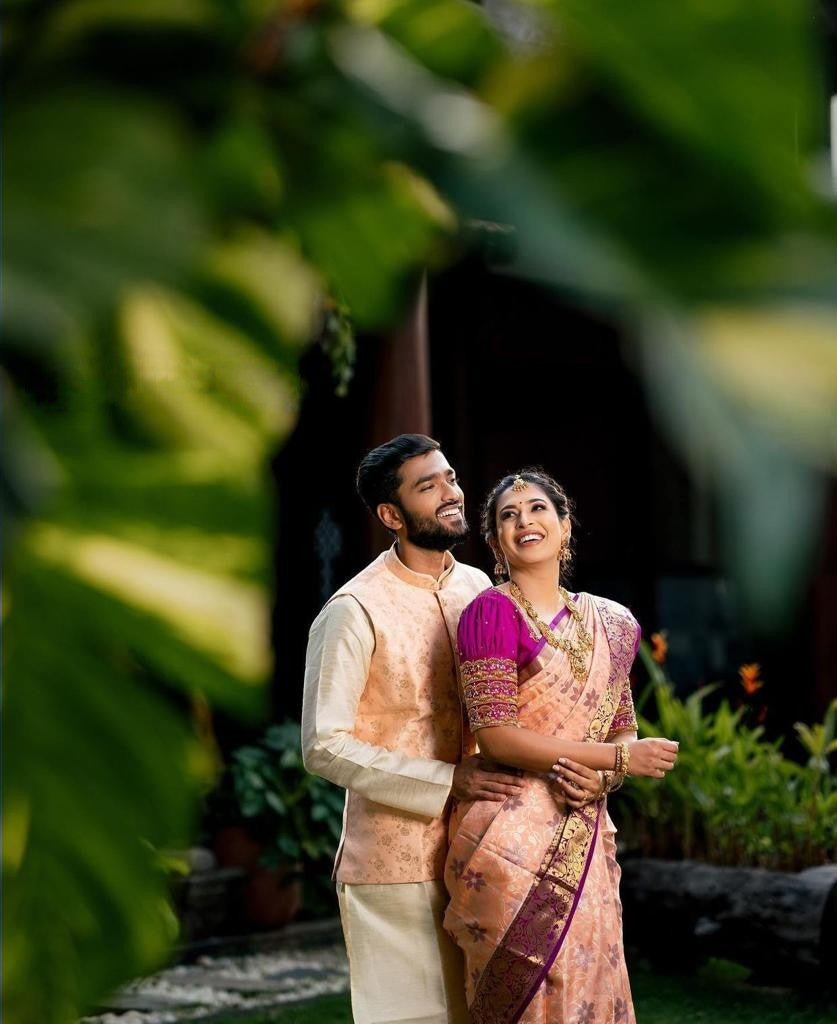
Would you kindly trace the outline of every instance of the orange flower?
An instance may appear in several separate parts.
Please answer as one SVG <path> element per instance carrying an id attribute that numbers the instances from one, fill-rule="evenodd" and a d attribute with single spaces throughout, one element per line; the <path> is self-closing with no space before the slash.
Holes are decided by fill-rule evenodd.
<path id="1" fill-rule="evenodd" d="M 753 695 L 764 685 L 764 681 L 759 678 L 761 667 L 757 662 L 752 664 L 742 665 L 739 669 L 741 684 L 747 695 Z"/>
<path id="2" fill-rule="evenodd" d="M 661 665 L 665 662 L 668 650 L 667 637 L 667 631 L 653 633 L 650 638 L 652 646 L 652 651 L 651 655 L 654 661 Z"/>

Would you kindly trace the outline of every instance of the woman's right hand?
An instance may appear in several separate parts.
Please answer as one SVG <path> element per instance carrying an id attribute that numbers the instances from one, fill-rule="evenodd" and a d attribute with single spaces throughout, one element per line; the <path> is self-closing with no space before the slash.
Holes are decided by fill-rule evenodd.
<path id="1" fill-rule="evenodd" d="M 629 758 L 628 775 L 662 779 L 676 764 L 679 743 L 663 738 L 646 738 L 627 743 Z"/>

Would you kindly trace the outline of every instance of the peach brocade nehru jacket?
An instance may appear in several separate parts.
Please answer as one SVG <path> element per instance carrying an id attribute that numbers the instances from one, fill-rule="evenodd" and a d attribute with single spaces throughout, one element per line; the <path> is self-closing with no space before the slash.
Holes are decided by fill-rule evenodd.
<path id="1" fill-rule="evenodd" d="M 332 596 L 351 595 L 363 609 L 374 631 L 374 647 L 367 682 L 359 702 L 352 734 L 357 740 L 414 757 L 457 764 L 462 754 L 462 713 L 454 652 L 457 624 L 463 608 L 489 584 L 484 573 L 449 558 L 449 567 L 438 579 L 414 572 L 402 564 L 393 546 Z M 337 880 L 348 884 L 421 882 L 443 878 L 447 846 L 447 818 L 429 818 L 372 801 L 349 789 L 336 871 Z"/>

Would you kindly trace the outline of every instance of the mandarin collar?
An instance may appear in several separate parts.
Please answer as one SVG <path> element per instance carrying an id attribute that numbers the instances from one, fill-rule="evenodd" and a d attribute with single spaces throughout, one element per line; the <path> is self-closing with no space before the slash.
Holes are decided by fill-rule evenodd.
<path id="1" fill-rule="evenodd" d="M 457 564 L 450 551 L 445 552 L 446 565 L 441 574 L 436 578 L 429 574 L 419 573 L 406 566 L 399 558 L 397 552 L 397 546 L 395 542 L 384 555 L 384 563 L 389 570 L 404 583 L 424 589 L 437 591 L 443 587 L 455 568 Z"/>

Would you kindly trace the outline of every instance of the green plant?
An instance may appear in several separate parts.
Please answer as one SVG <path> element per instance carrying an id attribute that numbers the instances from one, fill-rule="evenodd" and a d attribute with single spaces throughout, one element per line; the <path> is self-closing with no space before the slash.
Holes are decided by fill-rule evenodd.
<path id="1" fill-rule="evenodd" d="M 837 700 L 827 710 L 824 722 L 810 727 L 797 723 L 796 732 L 810 757 L 804 765 L 782 755 L 783 739 L 767 741 L 762 727 L 746 725 L 744 706 L 734 710 L 726 699 L 709 711 L 704 701 L 717 687 L 704 687 L 680 701 L 644 641 L 639 652 L 651 680 L 638 702 L 640 730 L 645 734 L 666 735 L 681 742 L 677 768 L 660 784 L 650 780 L 634 779 L 625 791 L 630 810 L 623 827 L 627 842 L 647 855 L 693 857 L 721 864 L 733 864 L 795 870 L 834 859 L 837 854 L 837 787 L 828 759 L 837 747 L 834 737 L 837 718 Z M 651 705 L 653 713 L 642 714 Z"/>
<path id="2" fill-rule="evenodd" d="M 265 866 L 298 865 L 305 878 L 330 867 L 341 835 L 344 793 L 328 782 L 307 772 L 303 764 L 300 745 L 300 726 L 295 722 L 287 721 L 269 727 L 258 742 L 240 747 L 231 756 L 229 778 L 238 811 L 254 835 L 266 845 L 261 861 Z"/>

